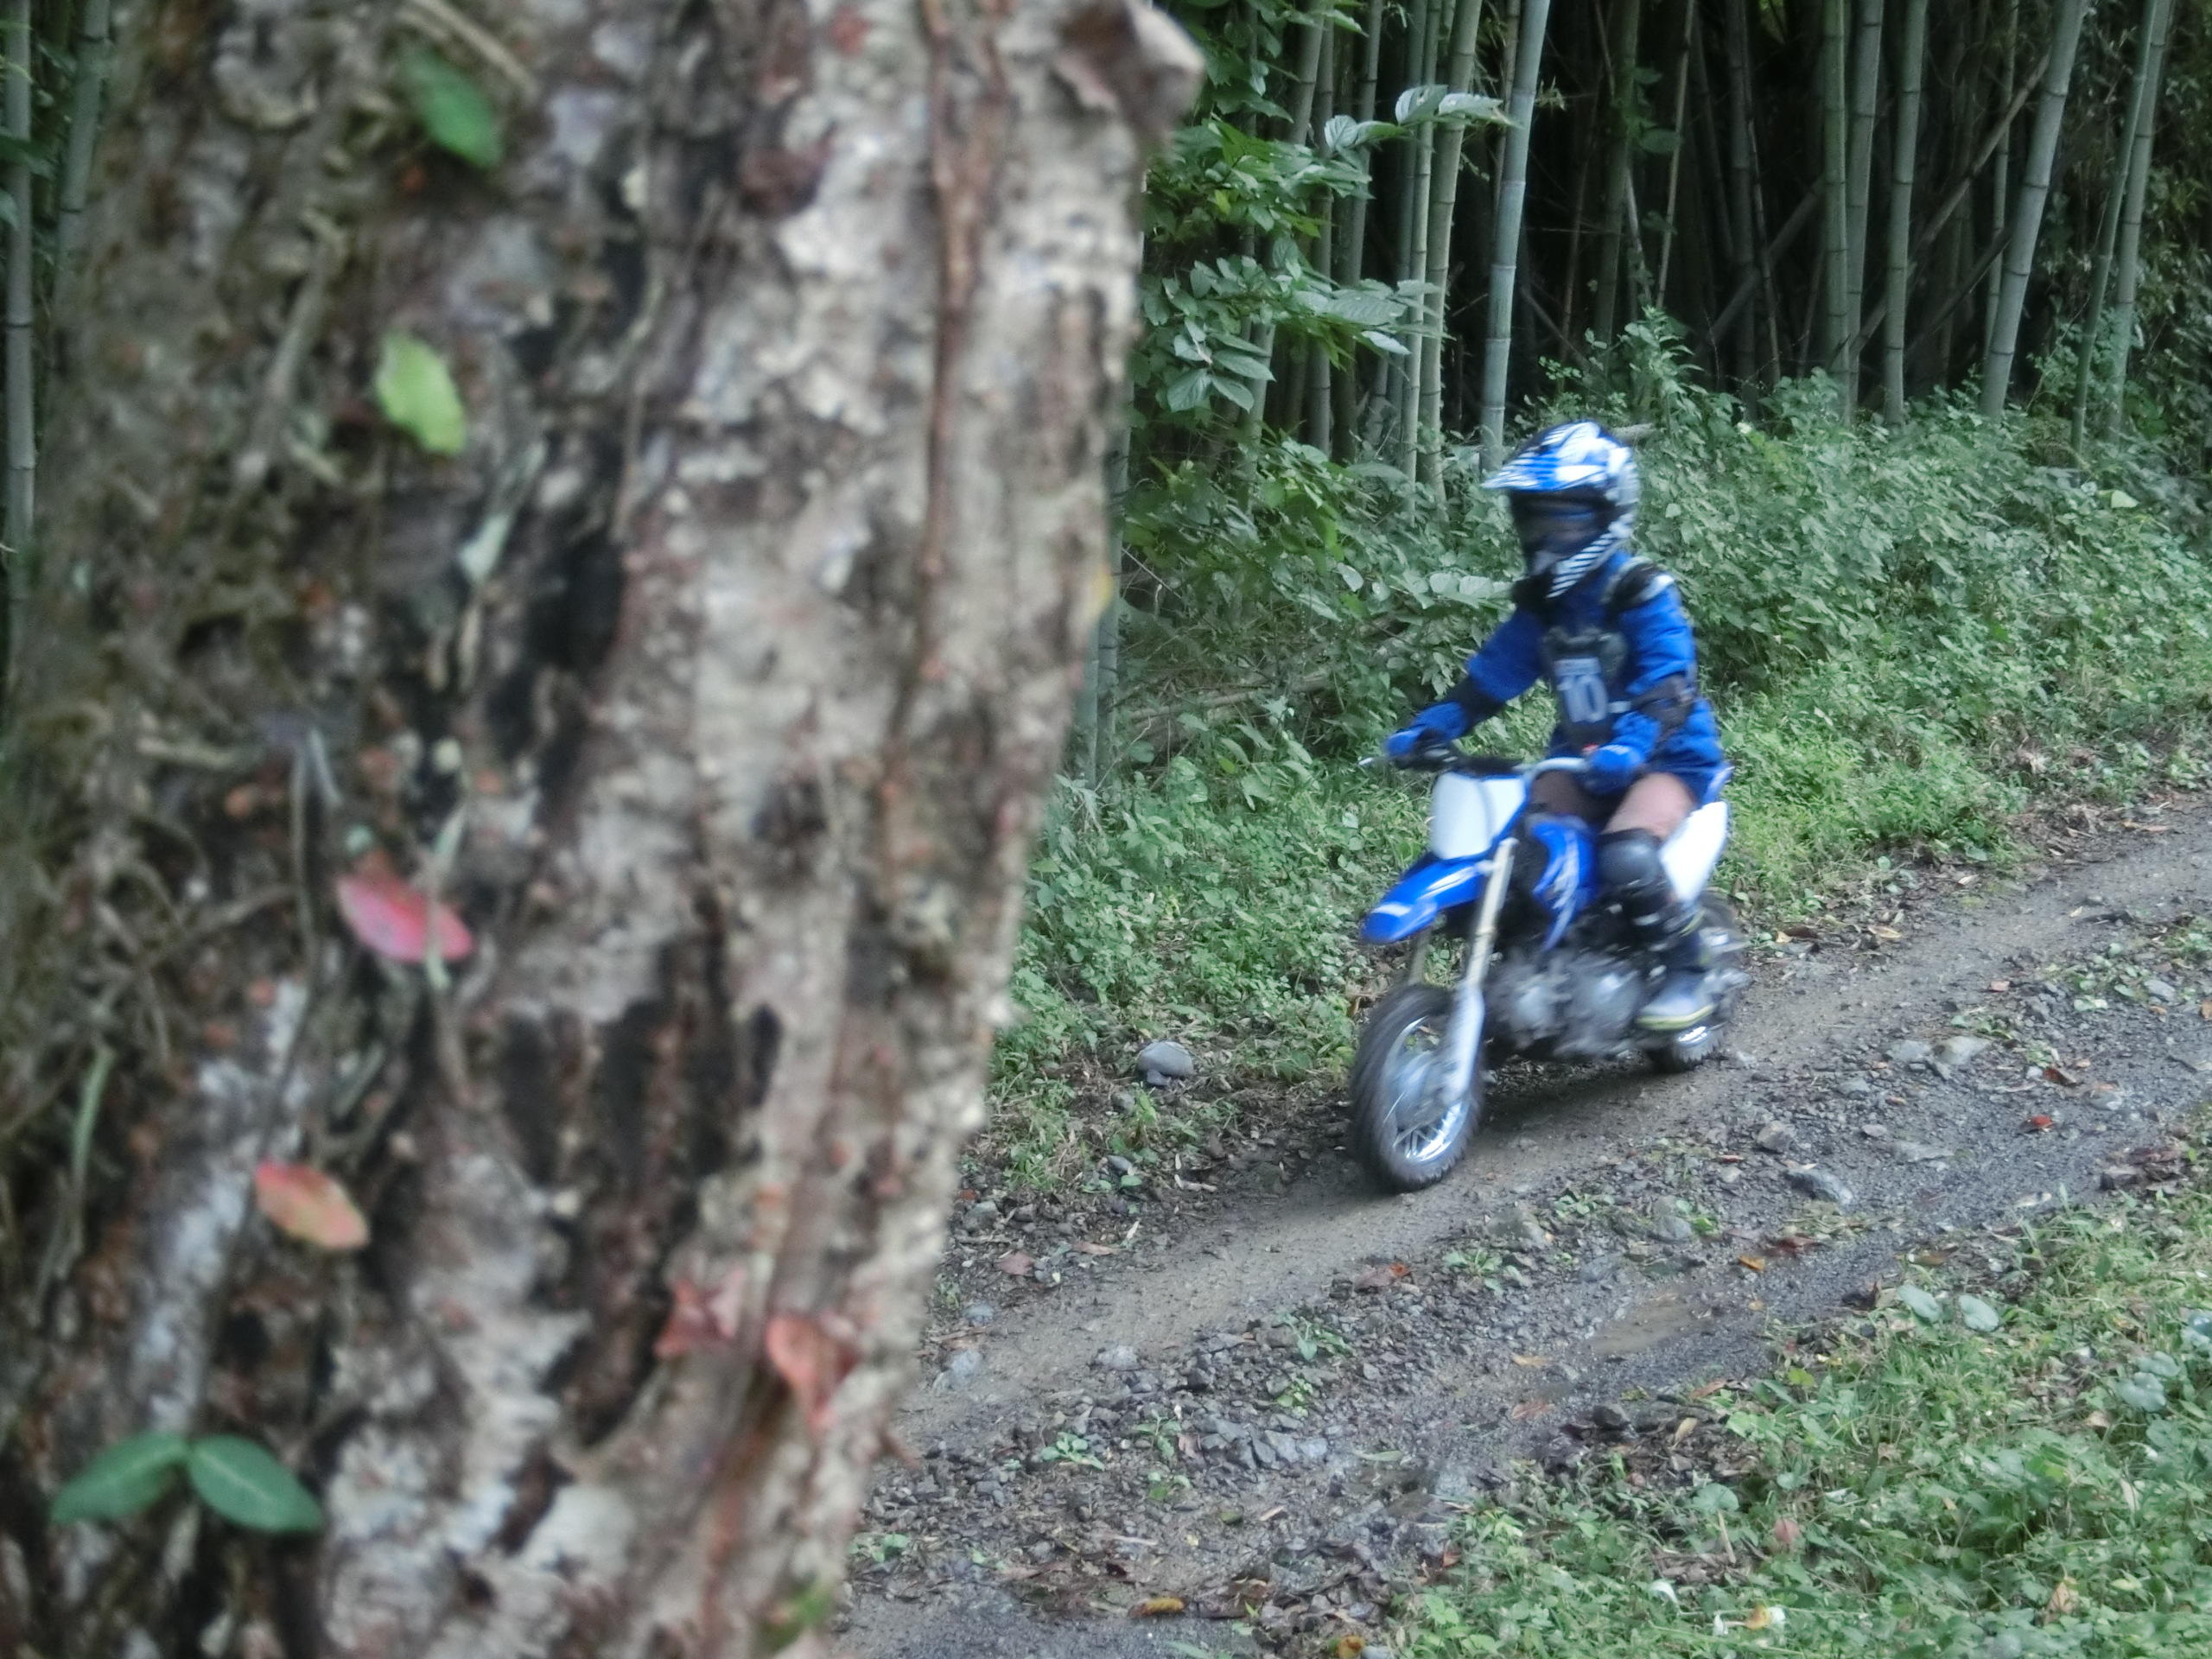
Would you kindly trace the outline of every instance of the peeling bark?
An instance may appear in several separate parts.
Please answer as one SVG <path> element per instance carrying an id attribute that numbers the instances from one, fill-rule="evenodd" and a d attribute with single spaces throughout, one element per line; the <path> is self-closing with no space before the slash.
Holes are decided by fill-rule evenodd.
<path id="1" fill-rule="evenodd" d="M 1198 67 L 1180 34 L 1134 0 L 518 0 L 469 16 L 446 0 L 143 0 L 118 6 L 114 92 L 54 390 L 42 572 L 23 652 L 17 785 L 0 838 L 9 1056 L 0 1115 L 0 1651 L 358 1656 L 720 1655 L 811 1651 L 908 1358 L 1002 995 L 1024 858 L 1102 589 L 1102 467 L 1132 323 L 1139 147 L 1179 113 Z M 45 1500 L 103 1446 L 150 1427 L 252 1434 L 317 1488 L 329 1520 L 319 1538 L 270 1547 L 172 1499 L 130 1523 L 48 1529 Z M 370 846 L 460 909 L 480 948 L 446 982 L 365 957 L 334 914 L 332 880 Z M 390 73 L 410 40 L 434 44 L 505 106 L 508 158 L 487 176 L 423 143 Z M 309 1160 L 345 1180 L 372 1218 L 368 1250 L 331 1260 L 277 1238 L 251 1209 L 251 1168 L 264 1156 Z M 368 391 L 389 328 L 423 338 L 452 365 L 472 420 L 465 453 L 437 461 L 380 420 Z M 58 1179 L 89 1057 L 113 1053 L 82 1183 Z"/>

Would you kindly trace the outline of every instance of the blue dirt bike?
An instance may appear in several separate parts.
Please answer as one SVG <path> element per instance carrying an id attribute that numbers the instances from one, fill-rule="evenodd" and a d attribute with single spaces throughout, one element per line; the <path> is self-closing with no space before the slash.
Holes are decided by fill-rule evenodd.
<path id="1" fill-rule="evenodd" d="M 1663 1071 L 1688 1071 L 1710 1057 L 1747 983 L 1742 937 L 1731 906 L 1706 887 L 1727 838 L 1728 809 L 1718 802 L 1698 809 L 1662 849 L 1662 862 L 1680 894 L 1702 903 L 1716 1013 L 1706 1024 L 1662 1035 L 1640 1031 L 1635 1020 L 1662 969 L 1599 893 L 1594 830 L 1580 818 L 1529 811 L 1530 780 L 1543 772 L 1586 771 L 1580 758 L 1554 758 L 1529 765 L 1465 754 L 1441 742 L 1416 752 L 1398 764 L 1437 773 L 1432 801 L 1430 849 L 1367 915 L 1361 938 L 1371 946 L 1412 944 L 1399 982 L 1374 1006 L 1364 1025 L 1351 1075 L 1351 1145 L 1357 1157 L 1382 1185 L 1403 1192 L 1433 1185 L 1459 1162 L 1480 1116 L 1486 1064 L 1505 1057 L 1599 1061 L 1643 1052 Z M 1430 944 L 1439 934 L 1465 942 L 1457 986 L 1447 988 L 1425 977 Z"/>

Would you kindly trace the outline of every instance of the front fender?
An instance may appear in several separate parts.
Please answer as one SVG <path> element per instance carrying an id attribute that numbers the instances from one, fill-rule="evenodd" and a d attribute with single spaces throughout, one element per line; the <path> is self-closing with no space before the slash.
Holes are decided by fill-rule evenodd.
<path id="1" fill-rule="evenodd" d="M 1374 945 L 1395 944 L 1408 938 L 1431 926 L 1444 912 L 1478 898 L 1491 866 L 1488 859 L 1439 860 L 1430 856 L 1412 868 L 1365 918 L 1360 936 L 1363 943 Z"/>

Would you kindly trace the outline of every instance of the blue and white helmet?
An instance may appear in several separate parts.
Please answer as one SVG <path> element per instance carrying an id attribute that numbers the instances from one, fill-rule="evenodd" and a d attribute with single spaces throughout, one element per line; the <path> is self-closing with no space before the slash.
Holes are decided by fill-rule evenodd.
<path id="1" fill-rule="evenodd" d="M 1527 443 L 1483 485 L 1484 489 L 1513 494 L 1558 495 L 1596 501 L 1609 510 L 1606 528 L 1596 540 L 1549 570 L 1549 590 L 1554 599 L 1568 591 L 1626 541 L 1640 497 L 1640 480 L 1633 450 L 1594 422 L 1582 421 L 1551 427 Z"/>
<path id="2" fill-rule="evenodd" d="M 1558 494 L 1594 498 L 1611 505 L 1618 513 L 1632 512 L 1640 498 L 1640 480 L 1632 449 L 1593 422 L 1583 421 L 1551 427 L 1522 447 L 1499 471 L 1484 481 L 1484 488 L 1503 493 Z"/>

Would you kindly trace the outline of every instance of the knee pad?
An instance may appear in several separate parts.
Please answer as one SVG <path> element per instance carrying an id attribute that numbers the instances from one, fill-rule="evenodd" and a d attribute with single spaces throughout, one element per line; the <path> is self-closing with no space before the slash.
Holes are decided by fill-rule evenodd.
<path id="1" fill-rule="evenodd" d="M 1605 890 L 1618 897 L 1671 889 L 1660 855 L 1660 842 L 1647 830 L 1636 829 L 1602 834 L 1598 842 L 1598 866 L 1600 880 Z"/>

